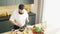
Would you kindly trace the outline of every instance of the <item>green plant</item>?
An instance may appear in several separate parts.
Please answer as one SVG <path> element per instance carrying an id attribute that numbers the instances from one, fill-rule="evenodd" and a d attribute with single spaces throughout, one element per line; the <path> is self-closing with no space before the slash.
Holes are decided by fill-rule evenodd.
<path id="1" fill-rule="evenodd" d="M 42 32 L 42 29 L 36 26 L 36 27 L 32 29 L 37 32 Z"/>

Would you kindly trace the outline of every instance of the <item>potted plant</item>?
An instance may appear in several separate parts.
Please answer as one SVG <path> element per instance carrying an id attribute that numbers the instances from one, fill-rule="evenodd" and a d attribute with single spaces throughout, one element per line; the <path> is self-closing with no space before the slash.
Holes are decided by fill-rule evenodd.
<path id="1" fill-rule="evenodd" d="M 32 29 L 33 34 L 44 34 L 44 30 L 42 28 L 35 25 L 34 25 Z"/>

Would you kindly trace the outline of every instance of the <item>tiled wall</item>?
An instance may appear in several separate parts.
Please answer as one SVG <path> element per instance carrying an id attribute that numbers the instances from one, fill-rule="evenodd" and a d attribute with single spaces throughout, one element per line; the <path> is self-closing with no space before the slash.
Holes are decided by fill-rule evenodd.
<path id="1" fill-rule="evenodd" d="M 10 14 L 16 9 L 18 9 L 18 5 L 13 5 L 11 6 L 0 6 L 0 15 L 2 14 L 6 14 L 4 13 L 8 12 L 6 13 Z M 31 9 L 31 4 L 27 4 L 26 3 L 25 8 L 28 12 L 31 11 L 30 7 Z"/>
<path id="2" fill-rule="evenodd" d="M 17 9 L 17 6 L 0 6 L 0 14 L 8 12 L 8 14 L 11 14 L 14 9 Z"/>

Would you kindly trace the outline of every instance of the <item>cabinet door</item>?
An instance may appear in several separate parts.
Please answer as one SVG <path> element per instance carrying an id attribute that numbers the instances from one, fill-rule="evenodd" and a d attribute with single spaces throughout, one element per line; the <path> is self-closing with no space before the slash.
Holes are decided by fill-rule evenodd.
<path id="1" fill-rule="evenodd" d="M 7 6 L 11 5 L 15 5 L 15 0 L 7 0 Z"/>
<path id="2" fill-rule="evenodd" d="M 33 4 L 34 2 L 34 0 L 24 0 L 24 3 L 27 4 Z"/>
<path id="3" fill-rule="evenodd" d="M 6 2 L 7 4 L 6 0 L 0 0 L 0 6 L 6 6 Z"/>
<path id="4" fill-rule="evenodd" d="M 0 6 L 2 6 L 2 0 L 0 0 Z"/>
<path id="5" fill-rule="evenodd" d="M 9 27 L 13 26 L 9 23 L 8 19 L 7 21 L 4 21 L 0 22 L 0 33 L 7 32 L 11 30 L 11 28 Z"/>
<path id="6" fill-rule="evenodd" d="M 36 16 L 34 14 L 33 16 L 29 16 L 29 23 L 27 24 L 31 25 L 34 25 L 35 23 L 35 18 Z"/>
<path id="7" fill-rule="evenodd" d="M 21 2 L 20 1 L 22 0 L 15 0 L 15 4 L 20 4 Z"/>

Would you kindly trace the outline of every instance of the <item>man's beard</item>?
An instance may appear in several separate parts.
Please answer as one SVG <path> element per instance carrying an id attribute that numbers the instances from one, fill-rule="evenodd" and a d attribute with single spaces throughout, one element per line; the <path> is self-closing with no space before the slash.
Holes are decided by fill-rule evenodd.
<path id="1" fill-rule="evenodd" d="M 20 14 L 24 14 L 19 12 L 18 12 Z"/>

